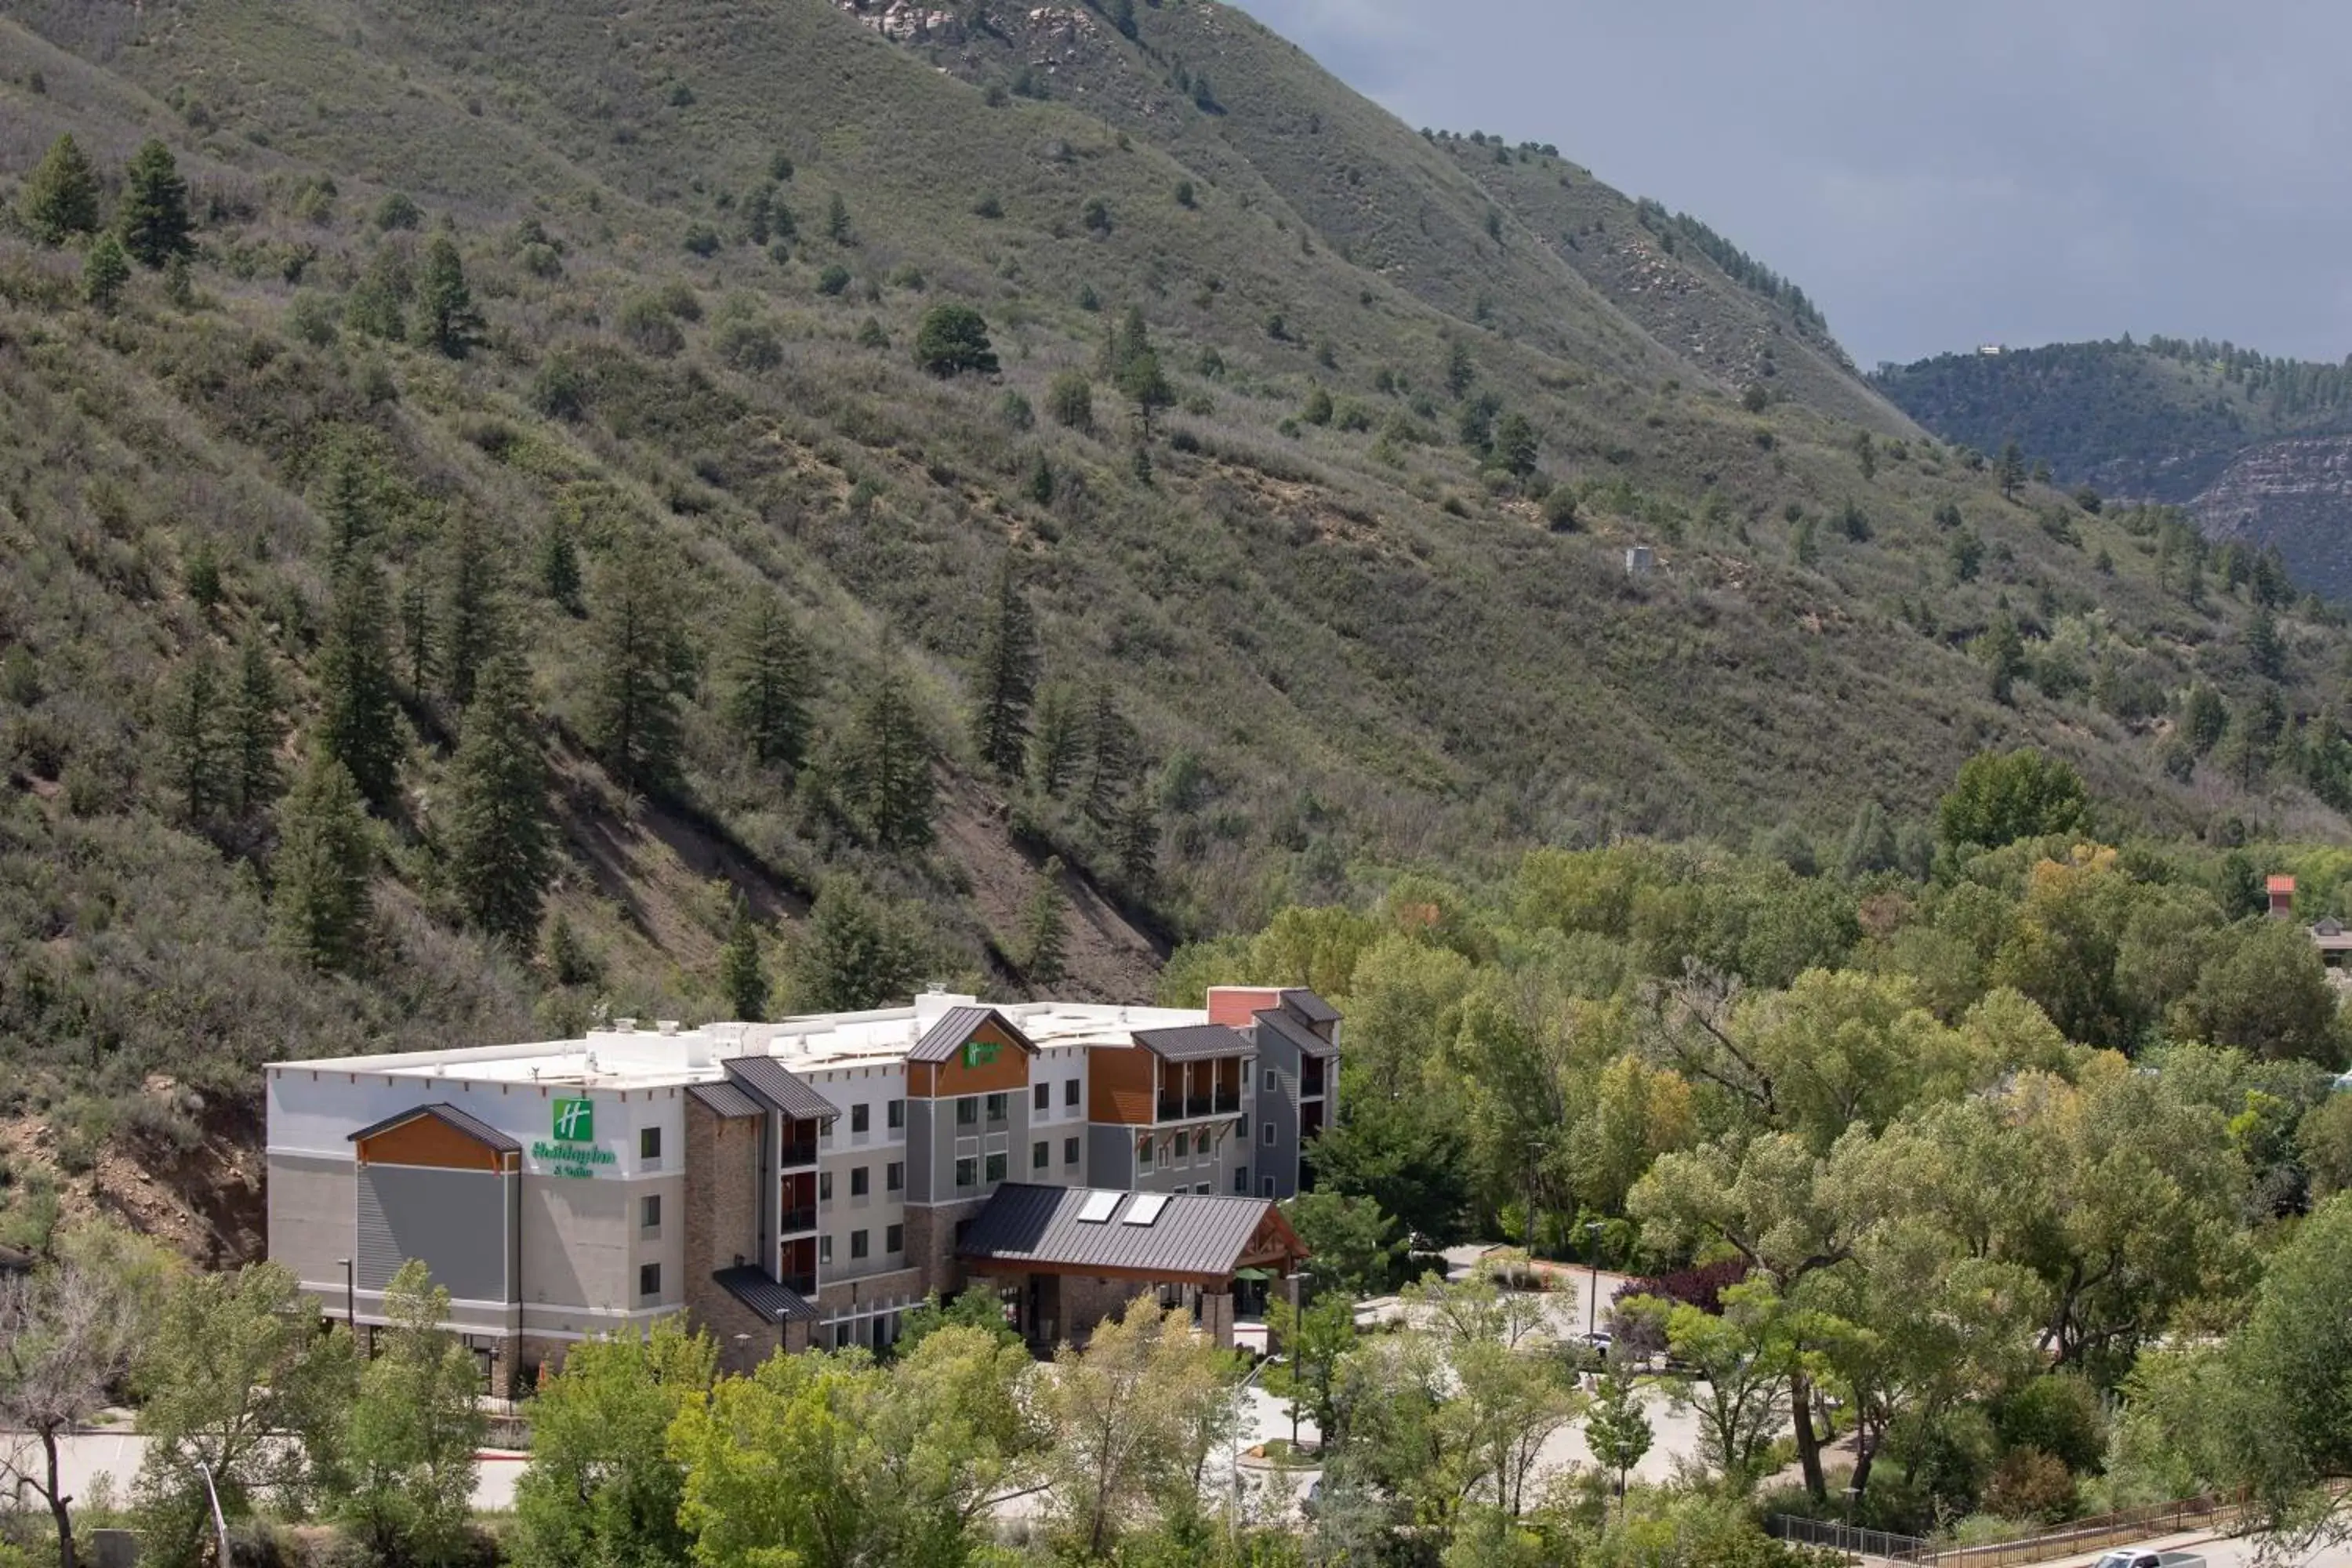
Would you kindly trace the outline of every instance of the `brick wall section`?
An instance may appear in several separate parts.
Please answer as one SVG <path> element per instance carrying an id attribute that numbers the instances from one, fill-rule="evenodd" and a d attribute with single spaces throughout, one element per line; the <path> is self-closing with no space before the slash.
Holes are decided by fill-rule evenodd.
<path id="1" fill-rule="evenodd" d="M 984 1209 L 986 1199 L 974 1199 L 954 1204 L 933 1205 L 908 1205 L 905 1211 L 907 1270 L 915 1278 L 909 1293 L 920 1296 L 935 1290 L 945 1297 L 964 1288 L 964 1271 L 954 1256 L 958 1226 Z"/>
<path id="2" fill-rule="evenodd" d="M 730 1374 L 749 1374 L 777 1352 L 780 1337 L 778 1325 L 762 1318 L 725 1289 L 710 1285 L 702 1303 L 691 1309 L 697 1326 L 709 1332 L 717 1343 L 719 1372 Z"/>
<path id="3" fill-rule="evenodd" d="M 774 1325 L 763 1321 L 712 1279 L 716 1272 L 733 1266 L 739 1256 L 748 1263 L 760 1263 L 760 1123 L 752 1119 L 722 1119 L 689 1095 L 685 1103 L 684 1297 L 691 1322 L 710 1329 L 719 1341 L 722 1366 L 735 1351 L 732 1335 L 749 1329 L 761 1349 L 754 1364 L 774 1347 Z"/>

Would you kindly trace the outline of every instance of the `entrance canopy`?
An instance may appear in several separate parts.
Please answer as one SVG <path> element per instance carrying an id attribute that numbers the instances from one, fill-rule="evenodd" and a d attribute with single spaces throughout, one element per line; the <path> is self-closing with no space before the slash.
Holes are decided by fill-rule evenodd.
<path id="1" fill-rule="evenodd" d="M 1256 1198 L 1128 1192 L 1012 1184 L 999 1186 L 984 1209 L 966 1225 L 957 1252 L 971 1272 L 994 1275 L 1061 1274 L 1224 1289 L 1245 1270 L 1288 1273 L 1308 1256 L 1306 1248 L 1273 1202 Z"/>

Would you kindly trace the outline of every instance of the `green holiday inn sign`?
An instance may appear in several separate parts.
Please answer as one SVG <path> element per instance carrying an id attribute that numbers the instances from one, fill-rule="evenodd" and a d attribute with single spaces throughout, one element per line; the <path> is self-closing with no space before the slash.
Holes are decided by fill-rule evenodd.
<path id="1" fill-rule="evenodd" d="M 611 1151 L 594 1144 L 594 1106 L 592 1099 L 554 1099 L 551 1109 L 551 1141 L 534 1142 L 530 1152 L 533 1160 L 541 1163 L 554 1175 L 573 1178 L 593 1178 L 600 1169 L 617 1166 L 617 1158 Z"/>
<path id="2" fill-rule="evenodd" d="M 999 1044 L 976 1037 L 967 1040 L 962 1051 L 963 1065 L 968 1068 L 976 1068 L 993 1062 L 1002 1050 Z"/>

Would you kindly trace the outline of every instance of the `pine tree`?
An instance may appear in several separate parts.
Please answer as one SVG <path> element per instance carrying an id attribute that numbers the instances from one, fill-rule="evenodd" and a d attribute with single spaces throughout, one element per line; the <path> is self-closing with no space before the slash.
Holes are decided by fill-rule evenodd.
<path id="1" fill-rule="evenodd" d="M 1126 360 L 1117 382 L 1119 389 L 1134 406 L 1140 440 L 1147 443 L 1151 439 L 1153 416 L 1156 410 L 1172 405 L 1175 401 L 1174 392 L 1163 371 L 1156 351 L 1146 350 Z"/>
<path id="2" fill-rule="evenodd" d="M 1466 395 L 1476 380 L 1476 365 L 1467 342 L 1457 340 L 1450 345 L 1445 374 L 1445 384 L 1450 396 L 1458 401 Z"/>
<path id="3" fill-rule="evenodd" d="M 1047 688 L 1037 703 L 1030 752 L 1031 778 L 1036 787 L 1049 797 L 1059 798 L 1075 780 L 1085 749 L 1085 721 L 1076 694 L 1066 684 Z"/>
<path id="4" fill-rule="evenodd" d="M 129 284 L 131 274 L 126 250 L 113 234 L 106 233 L 93 242 L 85 259 L 82 285 L 84 300 L 101 312 L 111 313 L 118 304 L 123 289 Z"/>
<path id="5" fill-rule="evenodd" d="M 2012 438 L 2004 445 L 1996 465 L 1996 476 L 2000 492 L 2005 499 L 2013 499 L 2025 479 L 2025 466 L 2020 445 Z"/>
<path id="6" fill-rule="evenodd" d="M 1013 559 L 1009 552 L 998 561 L 983 609 L 982 635 L 974 678 L 974 707 L 971 721 L 974 742 L 983 763 L 1007 778 L 1017 775 L 1022 766 L 1026 729 L 1034 699 L 1038 666 L 1037 640 L 1034 614 L 1020 582 Z"/>
<path id="7" fill-rule="evenodd" d="M 1159 829 L 1155 806 L 1148 791 L 1139 785 L 1130 789 L 1120 809 L 1112 832 L 1121 877 L 1130 889 L 1142 889 L 1150 886 L 1156 872 L 1159 841 Z"/>
<path id="8" fill-rule="evenodd" d="M 57 245 L 74 236 L 93 233 L 99 226 L 100 188 L 96 170 L 70 133 L 61 134 L 26 180 L 19 195 L 19 213 L 27 227 L 44 243 Z"/>
<path id="9" fill-rule="evenodd" d="M 1045 862 L 1026 909 L 1023 923 L 1023 964 L 1028 983 L 1034 988 L 1052 987 L 1066 974 L 1067 924 L 1067 900 L 1060 883 L 1066 868 L 1057 856 Z"/>
<path id="10" fill-rule="evenodd" d="M 418 290 L 419 314 L 416 325 L 420 342 L 446 357 L 462 360 L 481 340 L 484 320 L 473 303 L 457 247 L 450 235 L 436 235 L 428 247 Z"/>
<path id="11" fill-rule="evenodd" d="M 730 727 L 761 764 L 790 773 L 798 769 L 805 758 L 812 729 L 807 705 L 815 689 L 811 656 L 781 596 L 769 592 L 753 596 L 736 635 L 724 715 Z"/>
<path id="12" fill-rule="evenodd" d="M 485 521 L 468 510 L 457 513 L 449 521 L 442 552 L 440 616 L 444 692 L 460 709 L 472 700 L 478 677 L 498 653 L 503 639 L 503 572 L 496 543 Z"/>
<path id="13" fill-rule="evenodd" d="M 350 445 L 339 443 L 331 449 L 326 460 L 314 509 L 329 531 L 329 561 L 333 566 L 370 552 L 380 532 L 369 460 Z"/>
<path id="14" fill-rule="evenodd" d="M 740 893 L 736 896 L 729 937 L 721 953 L 719 981 L 735 1021 L 757 1022 L 765 1019 L 771 984 L 764 964 L 760 931 L 747 902 Z"/>
<path id="15" fill-rule="evenodd" d="M 332 600 L 321 645 L 318 674 L 321 706 L 320 744 L 346 768 L 363 798 L 378 812 L 387 811 L 395 800 L 398 765 L 404 745 L 399 730 L 396 684 L 388 637 L 389 612 L 383 573 L 371 556 L 362 552 L 343 561 L 335 570 Z"/>
<path id="16" fill-rule="evenodd" d="M 551 923 L 544 945 L 544 963 L 548 972 L 558 984 L 568 986 L 590 984 L 600 977 L 600 969 L 593 956 L 576 936 L 566 916 L 559 910 Z"/>
<path id="17" fill-rule="evenodd" d="M 813 910 L 807 935 L 795 956 L 793 978 L 796 1005 L 812 1012 L 866 1010 L 908 995 L 922 978 L 926 944 L 919 929 L 904 911 L 878 901 L 846 876 L 836 876 L 824 883 Z"/>
<path id="18" fill-rule="evenodd" d="M 832 194 L 828 205 L 826 223 L 826 236 L 836 245 L 847 246 L 853 242 L 853 228 L 850 216 L 845 201 L 839 192 Z"/>
<path id="19" fill-rule="evenodd" d="M 186 182 L 178 173 L 173 156 L 163 141 L 151 139 L 136 152 L 126 169 L 126 184 L 117 226 L 123 245 L 136 259 L 151 268 L 160 268 L 174 258 L 193 253 Z"/>
<path id="20" fill-rule="evenodd" d="M 2267 605 L 2258 603 L 2247 623 L 2245 639 L 2249 662 L 2256 673 L 2269 679 L 2279 679 L 2284 673 L 2284 649 L 2273 616 Z"/>
<path id="21" fill-rule="evenodd" d="M 883 847 L 898 850 L 920 847 L 930 841 L 936 805 L 931 748 L 902 679 L 893 670 L 878 676 L 860 709 L 842 769 L 846 797 L 872 839 Z"/>
<path id="22" fill-rule="evenodd" d="M 664 786 L 676 777 L 681 735 L 679 705 L 688 671 L 687 649 L 678 626 L 669 565 L 652 540 L 641 534 L 629 540 L 600 576 L 593 617 L 597 652 L 589 724 L 592 739 L 614 780 L 627 790 Z"/>
<path id="23" fill-rule="evenodd" d="M 240 649 L 236 685 L 230 696 L 225 745 L 227 777 L 227 805 L 239 818 L 248 818 L 276 800 L 282 782 L 278 752 L 285 733 L 280 685 L 266 645 L 257 637 L 248 637 Z"/>
<path id="24" fill-rule="evenodd" d="M 480 673 L 450 771 L 446 842 L 451 880 L 472 924 L 521 948 L 535 934 L 552 857 L 547 803 L 548 776 L 537 737 L 537 719 L 525 667 L 518 655 L 509 652 L 493 656 Z"/>
<path id="25" fill-rule="evenodd" d="M 583 614 L 583 579 L 577 546 L 569 525 L 560 519 L 551 523 L 543 538 L 540 560 L 541 586 L 547 597 L 575 617 Z"/>
<path id="26" fill-rule="evenodd" d="M 272 865 L 277 883 L 272 900 L 273 939 L 279 947 L 318 969 L 330 972 L 349 969 L 360 956 L 372 906 L 369 884 L 373 852 L 359 792 L 349 771 L 329 750 L 315 746 L 303 776 L 279 811 L 279 845 Z"/>
<path id="27" fill-rule="evenodd" d="M 1109 686 L 1098 687 L 1087 726 L 1087 764 L 1084 784 L 1086 813 L 1097 827 L 1108 832 L 1118 818 L 1134 769 L 1136 743 L 1133 729 L 1118 710 Z"/>
<path id="28" fill-rule="evenodd" d="M 420 699 L 439 669 L 433 609 L 428 587 L 421 576 L 412 574 L 403 583 L 397 611 L 402 651 L 405 660 L 409 689 Z"/>
<path id="29" fill-rule="evenodd" d="M 183 670 L 168 690 L 163 729 L 173 785 L 184 821 L 199 826 L 213 815 L 223 796 L 221 685 L 218 668 L 208 653 L 199 652 Z"/>
<path id="30" fill-rule="evenodd" d="M 1978 638 L 1973 649 L 1987 669 L 1990 694 L 1995 701 L 2008 706 L 2012 700 L 2014 678 L 2024 668 L 2023 643 L 2014 621 L 2006 612 L 1997 614 L 1986 632 Z"/>

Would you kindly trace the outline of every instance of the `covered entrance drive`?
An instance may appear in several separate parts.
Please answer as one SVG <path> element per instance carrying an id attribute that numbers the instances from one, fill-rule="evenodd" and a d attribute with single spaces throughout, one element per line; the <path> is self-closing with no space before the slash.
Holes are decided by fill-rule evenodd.
<path id="1" fill-rule="evenodd" d="M 1004 1286 L 1024 1340 L 1043 1351 L 1065 1340 L 1083 1344 L 1094 1327 L 1139 1296 L 1154 1295 L 1165 1305 L 1188 1304 L 1202 1328 L 1226 1347 L 1234 1343 L 1235 1280 L 1286 1276 L 1307 1258 L 1306 1248 L 1275 1205 L 1264 1199 L 1007 1184 L 965 1226 L 957 1251 L 967 1272 Z"/>

